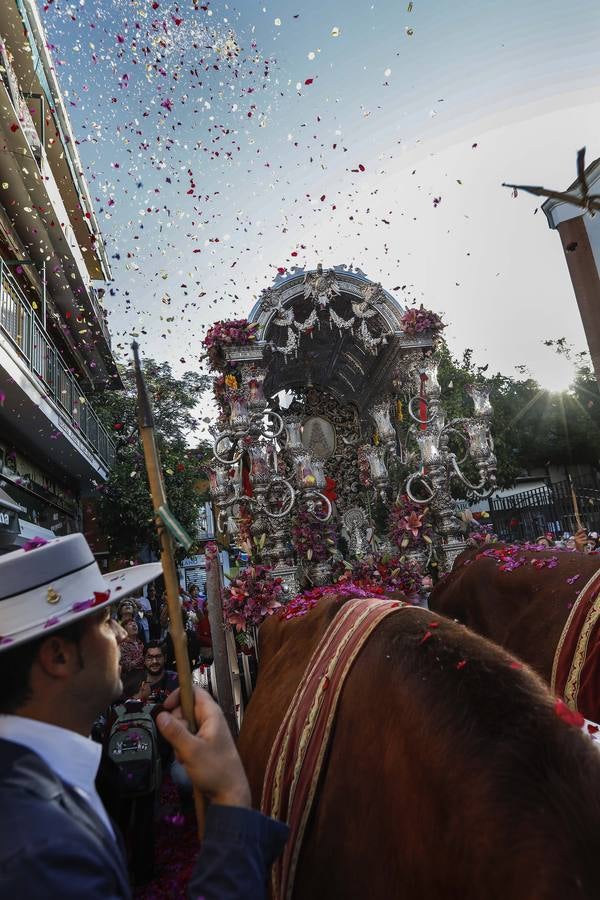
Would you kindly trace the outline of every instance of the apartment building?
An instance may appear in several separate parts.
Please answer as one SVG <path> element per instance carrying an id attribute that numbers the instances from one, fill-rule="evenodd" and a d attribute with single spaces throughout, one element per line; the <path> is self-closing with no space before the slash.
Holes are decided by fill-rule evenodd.
<path id="1" fill-rule="evenodd" d="M 102 301 L 103 287 L 111 276 L 109 263 L 76 147 L 75 140 L 34 0 L 2 0 L 0 7 L 0 553 L 16 548 L 35 535 L 62 535 L 81 529 L 81 503 L 107 478 L 114 455 L 114 444 L 94 411 L 94 392 L 103 385 L 120 386 Z"/>

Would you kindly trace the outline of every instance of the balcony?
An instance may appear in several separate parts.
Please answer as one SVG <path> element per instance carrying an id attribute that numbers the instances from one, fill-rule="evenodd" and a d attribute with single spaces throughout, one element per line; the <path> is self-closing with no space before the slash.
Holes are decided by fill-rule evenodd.
<path id="1" fill-rule="evenodd" d="M 57 141 L 46 149 L 44 145 L 45 109 L 50 109 L 41 98 L 41 138 L 36 127 L 13 65 L 0 34 L 0 134 L 4 139 L 4 153 L 0 155 L 0 179 L 10 186 L 10 193 L 2 198 L 11 202 L 11 218 L 15 233 L 20 240 L 29 243 L 33 221 L 39 239 L 27 251 L 40 269 L 45 261 L 48 290 L 57 308 L 64 317 L 84 312 L 90 324 L 89 339 L 81 340 L 79 349 L 85 361 L 88 376 L 96 383 L 118 380 L 105 311 L 99 301 L 90 273 L 97 269 L 94 247 L 81 244 L 75 229 L 84 227 L 77 219 L 82 199 L 75 189 L 77 180 L 66 146 Z M 59 154 L 59 162 L 64 166 L 68 161 L 67 174 L 63 180 L 58 180 L 54 170 L 58 163 L 51 164 L 48 154 Z M 101 272 L 93 277 L 102 277 Z"/>
<path id="2" fill-rule="evenodd" d="M 5 336 L 17 351 L 29 370 L 36 378 L 43 391 L 56 405 L 61 415 L 75 430 L 95 456 L 99 458 L 108 471 L 114 462 L 115 450 L 113 442 L 86 398 L 80 385 L 63 361 L 58 350 L 42 326 L 16 280 L 0 260 L 0 337 Z"/>

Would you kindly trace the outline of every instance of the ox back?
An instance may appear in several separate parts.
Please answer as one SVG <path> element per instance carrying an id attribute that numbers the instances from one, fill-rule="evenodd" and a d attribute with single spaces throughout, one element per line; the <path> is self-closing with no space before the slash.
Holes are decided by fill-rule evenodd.
<path id="1" fill-rule="evenodd" d="M 591 900 L 599 896 L 597 866 L 600 850 L 600 755 L 589 739 L 554 715 L 552 698 L 540 680 L 506 653 L 457 624 L 424 610 L 411 609 L 392 614 L 376 628 L 359 654 L 345 684 L 314 807 L 301 851 L 293 900 L 506 900 Z M 257 806 L 260 801 L 263 779 L 272 743 L 308 661 L 321 636 L 345 600 L 328 597 L 305 616 L 287 621 L 273 616 L 260 629 L 260 673 L 244 720 L 239 745 Z"/>
<path id="2" fill-rule="evenodd" d="M 481 548 L 474 548 L 466 551 L 458 557 L 451 572 L 435 585 L 428 604 L 432 610 L 464 624 L 481 635 L 497 643 L 526 662 L 549 684 L 556 650 L 566 621 L 580 591 L 600 565 L 600 555 L 587 555 L 549 550 L 545 551 L 524 550 L 519 554 L 526 562 L 518 568 L 503 572 L 495 559 L 481 556 Z M 535 568 L 533 561 L 555 559 L 558 564 L 552 568 Z M 580 710 L 591 719 L 596 719 L 599 709 Z M 502 550 L 503 544 L 493 544 L 490 548 Z"/>

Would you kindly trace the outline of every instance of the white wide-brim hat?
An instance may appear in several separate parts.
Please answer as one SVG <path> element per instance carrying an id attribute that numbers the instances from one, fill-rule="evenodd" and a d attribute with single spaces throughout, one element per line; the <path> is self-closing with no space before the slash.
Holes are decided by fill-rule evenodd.
<path id="1" fill-rule="evenodd" d="M 71 534 L 48 542 L 35 538 L 21 549 L 0 556 L 0 652 L 63 627 L 109 604 L 116 602 L 162 574 L 161 563 L 150 563 L 119 570 L 103 575 L 84 536 L 80 534 Z"/>

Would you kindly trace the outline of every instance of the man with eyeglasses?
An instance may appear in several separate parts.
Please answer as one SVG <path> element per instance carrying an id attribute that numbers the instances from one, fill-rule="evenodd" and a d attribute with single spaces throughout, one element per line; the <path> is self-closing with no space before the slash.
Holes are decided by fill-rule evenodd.
<path id="1" fill-rule="evenodd" d="M 160 703 L 179 686 L 177 672 L 165 669 L 165 655 L 163 646 L 160 641 L 151 641 L 146 648 L 144 658 L 144 663 L 147 675 L 146 683 L 150 688 L 149 702 Z"/>
<path id="2" fill-rule="evenodd" d="M 161 704 L 165 701 L 166 697 L 179 687 L 178 676 L 176 672 L 165 668 L 165 655 L 163 646 L 160 641 L 151 641 L 145 650 L 144 663 L 147 676 L 145 680 L 147 703 L 154 704 Z M 171 746 L 159 735 L 159 749 L 163 771 L 168 771 L 178 791 L 181 805 L 183 810 L 189 813 L 193 807 L 193 786 L 182 764 L 174 757 Z"/>

